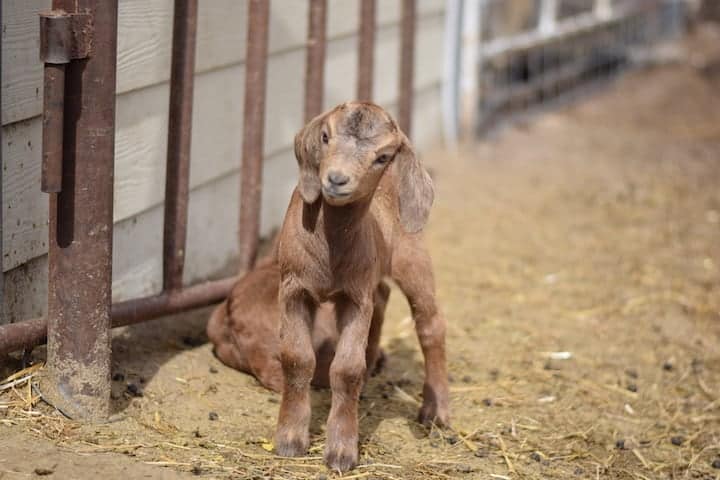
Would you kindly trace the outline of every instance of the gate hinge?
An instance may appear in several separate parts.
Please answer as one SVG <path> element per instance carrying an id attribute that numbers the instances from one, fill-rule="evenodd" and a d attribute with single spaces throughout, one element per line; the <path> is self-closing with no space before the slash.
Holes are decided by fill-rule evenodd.
<path id="1" fill-rule="evenodd" d="M 40 58 L 44 63 L 57 64 L 65 64 L 75 59 L 81 59 L 89 57 L 92 53 L 93 41 L 93 27 L 91 14 L 85 13 L 67 13 L 62 10 L 52 10 L 40 13 Z"/>

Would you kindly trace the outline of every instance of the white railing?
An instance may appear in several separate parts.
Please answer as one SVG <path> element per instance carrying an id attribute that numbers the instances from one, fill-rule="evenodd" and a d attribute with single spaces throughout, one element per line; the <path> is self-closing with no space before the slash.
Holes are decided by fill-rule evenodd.
<path id="1" fill-rule="evenodd" d="M 508 66 L 513 55 L 533 54 L 550 45 L 557 47 L 567 40 L 583 38 L 583 48 L 578 48 L 575 68 L 561 67 L 565 70 L 554 77 L 550 71 L 545 79 L 564 78 L 575 73 L 582 75 L 582 56 L 611 48 L 613 54 L 640 38 L 653 41 L 681 30 L 683 7 L 687 0 L 600 0 L 588 1 L 586 7 L 579 13 L 567 15 L 568 0 L 536 0 L 531 16 L 528 11 L 520 12 L 527 17 L 513 22 L 513 28 L 502 30 L 497 24 L 509 19 L 490 17 L 498 7 L 507 7 L 512 0 L 449 0 L 448 5 L 445 40 L 446 44 L 444 69 L 443 110 L 446 137 L 451 144 L 458 140 L 462 129 L 473 130 L 480 113 L 477 107 L 485 93 L 481 86 L 487 84 L 484 70 L 489 63 L 504 58 Z M 487 31 L 483 31 L 484 27 L 492 27 Z M 532 86 L 524 85 L 526 91 Z"/>

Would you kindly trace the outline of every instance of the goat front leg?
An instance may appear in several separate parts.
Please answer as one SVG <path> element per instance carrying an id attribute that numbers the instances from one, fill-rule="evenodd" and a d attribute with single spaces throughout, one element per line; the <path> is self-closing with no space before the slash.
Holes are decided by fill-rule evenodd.
<path id="1" fill-rule="evenodd" d="M 279 413 L 275 444 L 277 453 L 282 456 L 299 456 L 305 454 L 309 446 L 309 428 L 311 415 L 310 384 L 316 364 L 311 335 L 313 318 L 317 307 L 305 291 L 286 292 L 281 289 L 280 296 L 281 320 L 280 338 L 281 350 L 280 354 L 284 380 L 282 400 Z"/>
<path id="2" fill-rule="evenodd" d="M 358 461 L 358 407 L 360 392 L 365 381 L 366 367 L 366 350 L 373 308 L 372 300 L 369 295 L 362 302 L 355 302 L 344 296 L 336 301 L 336 307 L 340 334 L 335 356 L 330 369 L 330 381 L 332 393 L 332 403 L 327 425 L 327 438 L 324 456 L 327 465 L 332 469 L 344 472 L 354 467 Z"/>
<path id="3" fill-rule="evenodd" d="M 418 239 L 409 241 L 393 255 L 392 276 L 408 299 L 425 362 L 425 380 L 423 388 L 423 403 L 419 412 L 418 421 L 426 426 L 433 422 L 441 425 L 449 425 L 449 390 L 445 347 L 446 321 L 436 302 L 434 280 L 430 256 Z"/>

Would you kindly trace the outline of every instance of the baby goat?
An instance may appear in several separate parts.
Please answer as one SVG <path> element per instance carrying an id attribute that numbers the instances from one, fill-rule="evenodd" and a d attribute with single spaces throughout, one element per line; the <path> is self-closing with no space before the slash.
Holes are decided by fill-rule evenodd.
<path id="1" fill-rule="evenodd" d="M 366 371 L 366 352 L 373 314 L 373 294 L 385 276 L 391 276 L 408 299 L 425 360 L 425 381 L 419 418 L 421 422 L 447 424 L 449 419 L 445 340 L 446 323 L 436 304 L 431 260 L 423 244 L 421 231 L 427 220 L 433 199 L 432 181 L 417 159 L 408 140 L 388 113 L 375 104 L 362 102 L 344 103 L 312 120 L 295 136 L 295 152 L 300 172 L 298 185 L 292 196 L 279 237 L 277 255 L 280 271 L 279 307 L 281 319 L 280 346 L 284 385 L 275 442 L 277 452 L 284 456 L 302 455 L 309 449 L 310 387 L 316 362 L 311 334 L 314 315 L 320 302 L 331 301 L 335 306 L 339 336 L 329 374 L 332 396 L 324 458 L 330 468 L 345 471 L 356 465 L 358 458 L 358 402 Z"/>

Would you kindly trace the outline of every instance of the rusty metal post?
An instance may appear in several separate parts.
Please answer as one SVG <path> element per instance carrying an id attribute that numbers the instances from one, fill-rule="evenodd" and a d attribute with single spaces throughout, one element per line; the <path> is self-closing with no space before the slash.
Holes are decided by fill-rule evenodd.
<path id="1" fill-rule="evenodd" d="M 401 32 L 399 90 L 398 121 L 401 130 L 409 137 L 411 134 L 411 124 L 413 96 L 414 60 L 415 38 L 416 6 L 416 0 L 402 0 L 402 7 Z"/>
<path id="2" fill-rule="evenodd" d="M 113 209 L 113 186 L 117 26 L 117 0 L 53 0 L 53 8 L 87 14 L 91 21 L 80 34 L 91 36 L 92 48 L 87 59 L 70 61 L 66 66 L 65 87 L 65 104 L 61 192 L 50 194 L 50 212 L 47 369 L 41 387 L 45 397 L 59 409 L 74 418 L 97 422 L 109 416 L 111 347 L 110 334 Z"/>
<path id="3" fill-rule="evenodd" d="M 372 100 L 374 65 L 375 28 L 376 16 L 376 0 L 360 0 L 360 7 L 359 45 L 358 56 L 358 72 L 357 99 L 369 101 Z"/>
<path id="4" fill-rule="evenodd" d="M 163 264 L 163 287 L 164 291 L 180 289 L 182 285 L 186 245 L 191 143 L 195 56 L 198 4 L 197 0 L 175 0 L 168 126 L 168 136 L 166 170 L 166 183 L 164 209 Z"/>
<path id="5" fill-rule="evenodd" d="M 306 54 L 305 99 L 305 122 L 309 121 L 323 111 L 324 73 L 324 68 L 326 49 L 326 26 L 327 0 L 310 0 L 310 5 Z"/>
<path id="6" fill-rule="evenodd" d="M 257 255 L 259 239 L 262 186 L 262 174 L 266 89 L 268 41 L 269 31 L 270 0 L 250 0 L 248 8 L 248 29 L 246 45 L 244 116 L 241 173 L 240 210 L 239 219 L 240 267 L 241 275 L 251 269 L 255 262 Z"/>

